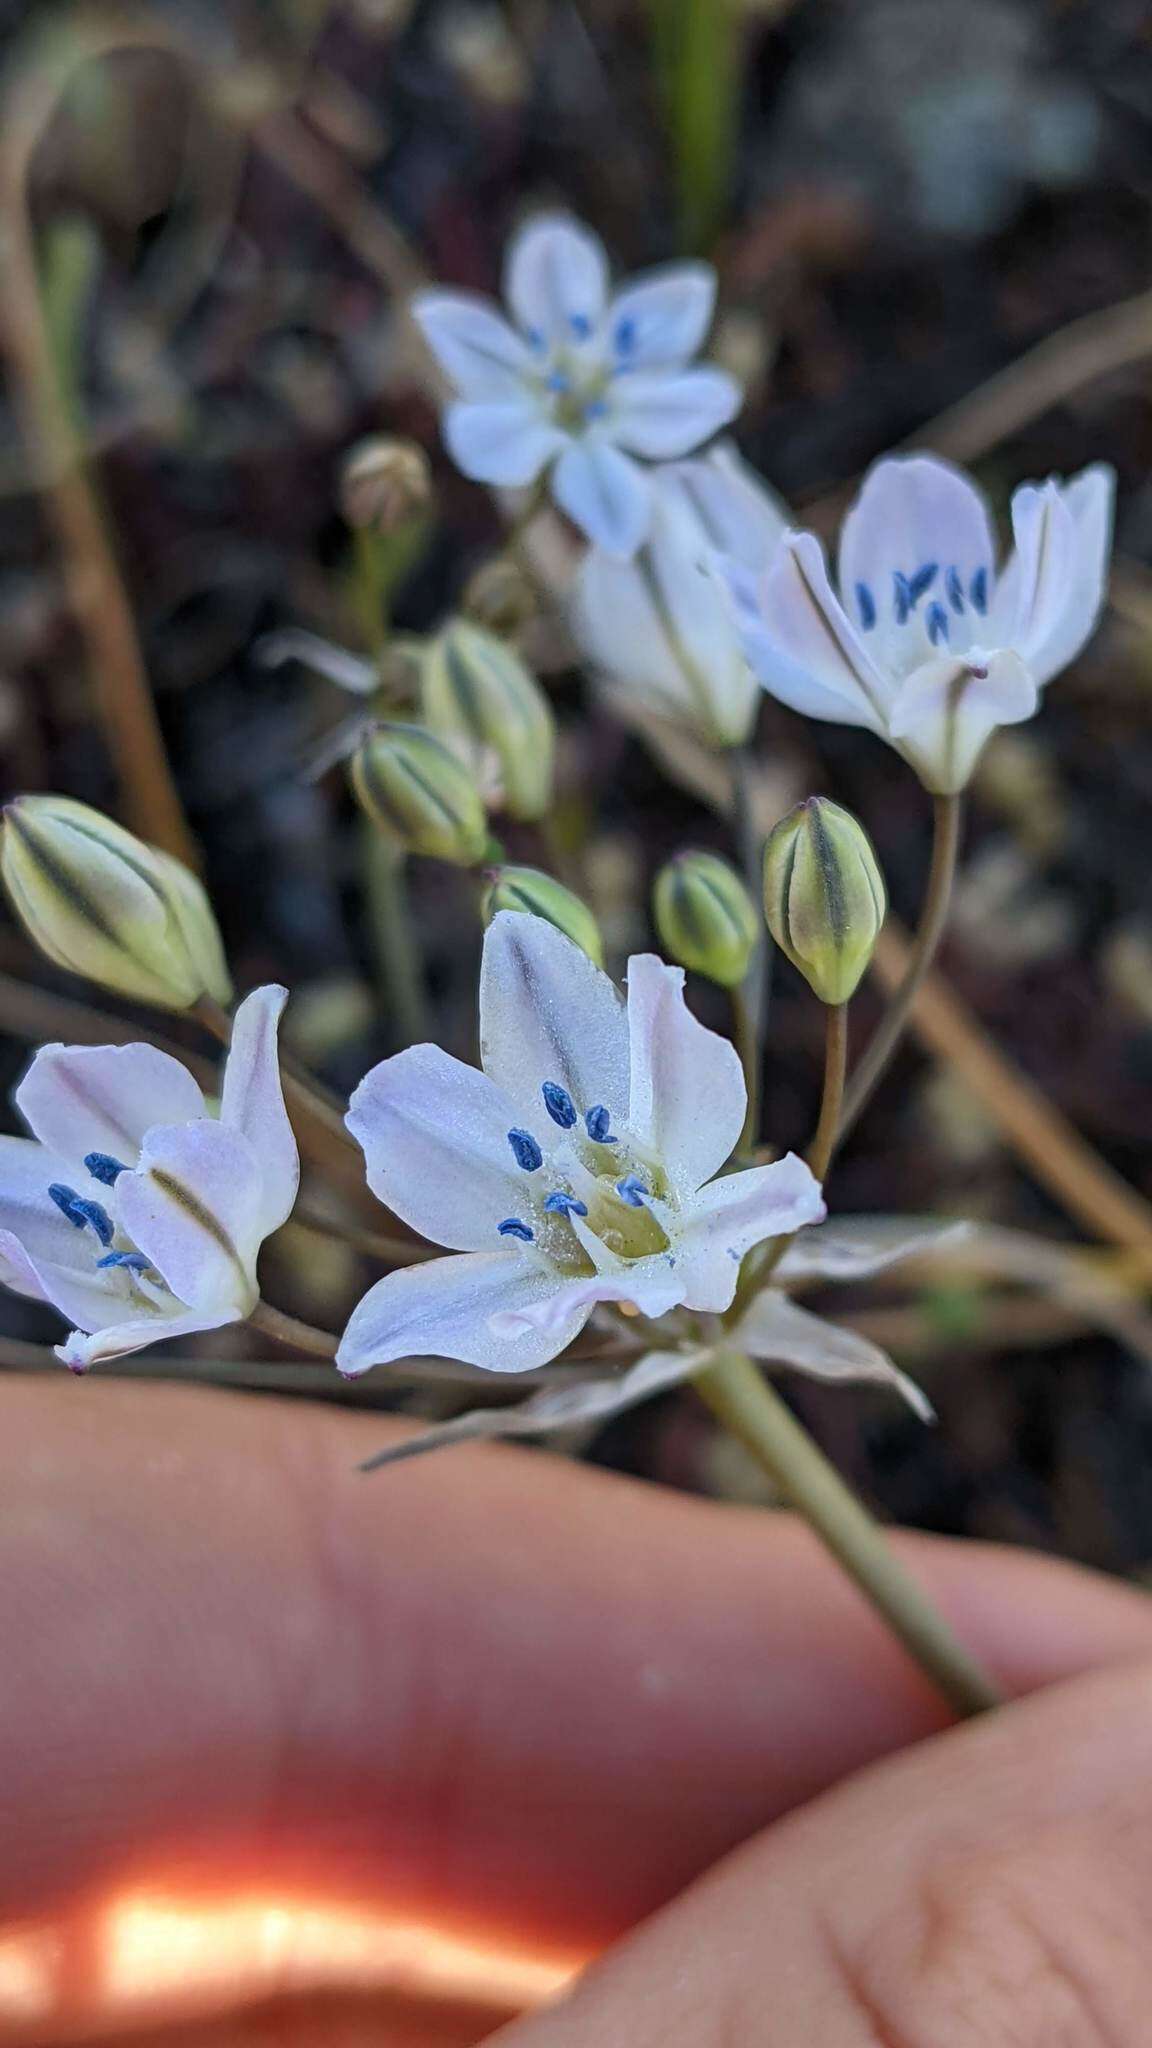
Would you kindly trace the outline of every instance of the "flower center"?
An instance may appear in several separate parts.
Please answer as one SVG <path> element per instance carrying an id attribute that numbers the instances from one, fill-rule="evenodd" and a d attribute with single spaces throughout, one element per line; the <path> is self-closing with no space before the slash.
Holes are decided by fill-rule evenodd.
<path id="1" fill-rule="evenodd" d="M 568 1091 L 558 1082 L 546 1081 L 540 1091 L 548 1116 L 564 1135 L 554 1155 L 547 1155 L 531 1132 L 515 1127 L 506 1134 L 513 1157 L 529 1183 L 522 1207 L 497 1226 L 500 1236 L 537 1247 L 564 1274 L 588 1275 L 595 1264 L 576 1224 L 584 1226 L 615 1257 L 627 1261 L 646 1258 L 668 1249 L 668 1236 L 648 1203 L 661 1189 L 664 1180 L 657 1167 L 631 1159 L 611 1129 L 611 1115 L 603 1104 L 593 1104 L 581 1114 Z"/>
<path id="2" fill-rule="evenodd" d="M 51 1183 L 48 1189 L 50 1199 L 66 1218 L 79 1230 L 90 1229 L 101 1248 L 101 1254 L 95 1261 L 97 1269 L 121 1269 L 134 1281 L 145 1274 L 155 1285 L 163 1285 L 161 1277 L 152 1267 L 149 1259 L 127 1242 L 122 1246 L 115 1245 L 116 1227 L 107 1210 L 100 1202 L 82 1195 L 64 1183 Z M 106 1154 L 95 1152 L 85 1156 L 84 1164 L 93 1177 L 104 1185 L 111 1186 L 125 1169 L 122 1163 Z"/>
<path id="3" fill-rule="evenodd" d="M 932 647 L 966 646 L 973 637 L 977 619 L 987 614 L 989 598 L 989 570 L 982 565 L 965 582 L 958 567 L 928 560 L 909 572 L 893 571 L 890 618 L 893 624 L 902 630 L 915 620 L 918 627 L 922 626 Z M 853 591 L 860 628 L 867 634 L 882 622 L 880 599 L 870 582 L 858 581 Z"/>

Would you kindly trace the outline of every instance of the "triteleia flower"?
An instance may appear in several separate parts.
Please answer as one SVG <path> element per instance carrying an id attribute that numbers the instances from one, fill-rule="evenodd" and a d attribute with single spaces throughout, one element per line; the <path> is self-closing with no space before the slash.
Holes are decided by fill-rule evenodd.
<path id="1" fill-rule="evenodd" d="M 415 1353 L 453 1358 L 500 1372 L 529 1371 L 568 1346 L 599 1302 L 622 1302 L 653 1318 L 679 1306 L 720 1313 L 731 1304 L 743 1254 L 766 1239 L 820 1220 L 825 1208 L 810 1169 L 796 1156 L 715 1179 L 739 1139 L 747 1100 L 740 1063 L 731 1045 L 696 1022 L 683 1001 L 683 973 L 648 954 L 631 958 L 626 1006 L 611 980 L 569 939 L 541 918 L 502 911 L 486 932 L 480 998 L 481 1073 L 429 1044 L 412 1047 L 375 1067 L 357 1089 L 346 1121 L 366 1154 L 369 1184 L 384 1203 L 424 1236 L 460 1255 L 392 1272 L 373 1287 L 350 1318 L 336 1361 L 348 1375 Z"/>
<path id="2" fill-rule="evenodd" d="M 690 730 L 708 746 L 736 746 L 748 739 L 760 700 L 757 678 L 750 667 L 724 579 L 716 568 L 716 556 L 735 557 L 751 571 L 770 556 L 787 529 L 784 508 L 729 447 L 721 446 L 707 456 L 665 466 L 652 479 L 652 518 L 648 538 L 632 560 L 622 562 L 600 547 L 590 551 L 577 575 L 572 604 L 573 632 L 584 653 L 602 673 L 618 710 L 626 717 L 631 708 L 654 713 Z"/>
<path id="3" fill-rule="evenodd" d="M 765 686 L 784 702 L 813 717 L 866 727 L 892 743 L 934 793 L 952 794 L 965 786 L 992 731 L 1032 716 L 1044 685 L 1078 655 L 1095 627 L 1103 600 L 1110 543 L 1114 478 L 1107 466 L 1092 466 L 1064 485 L 1055 479 L 1018 488 L 1010 505 L 1016 549 L 999 572 L 990 514 L 982 494 L 964 474 L 931 455 L 884 459 L 872 469 L 841 531 L 836 595 L 820 544 L 811 533 L 789 533 L 759 577 L 737 561 L 726 566 L 749 657 Z"/>
<path id="4" fill-rule="evenodd" d="M 610 296 L 607 258 L 597 238 L 572 219 L 548 215 L 533 220 L 512 239 L 506 264 L 505 293 L 511 320 L 475 294 L 439 290 L 420 293 L 413 314 L 458 396 L 444 413 L 443 432 L 452 457 L 464 474 L 496 487 L 527 486 L 548 471 L 554 499 L 589 538 L 617 555 L 629 555 L 644 537 L 649 521 L 651 484 L 637 457 L 658 461 L 691 453 L 735 416 L 742 399 L 735 380 L 713 366 L 689 367 L 710 325 L 715 297 L 715 272 L 700 262 L 653 270 Z"/>
<path id="5" fill-rule="evenodd" d="M 287 991 L 271 985 L 250 994 L 236 1013 L 217 1117 L 211 1115 L 197 1081 L 177 1059 L 147 1044 L 88 1047 L 46 1046 L 38 1052 L 15 1097 L 33 1138 L 0 1136 L 0 1280 L 20 1294 L 48 1302 L 75 1326 L 56 1354 L 75 1371 L 161 1340 L 244 1320 L 258 1301 L 255 1265 L 261 1242 L 286 1219 L 294 1204 L 299 1174 L 297 1150 L 284 1106 L 277 1060 L 277 1028 Z"/>

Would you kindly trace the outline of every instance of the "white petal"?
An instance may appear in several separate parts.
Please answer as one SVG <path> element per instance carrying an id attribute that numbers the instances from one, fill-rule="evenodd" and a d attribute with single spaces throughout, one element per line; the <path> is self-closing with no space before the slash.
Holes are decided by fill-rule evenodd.
<path id="1" fill-rule="evenodd" d="M 430 1241 L 461 1251 L 502 1250 L 498 1224 L 521 1213 L 545 1169 L 530 1174 L 517 1167 L 507 1134 L 524 1123 L 523 1116 L 487 1075 L 458 1061 L 433 1044 L 416 1045 L 374 1067 L 353 1094 L 346 1122 L 365 1152 L 369 1187 L 384 1204 Z M 548 1121 L 536 1094 L 534 1124 Z"/>
<path id="2" fill-rule="evenodd" d="M 759 573 L 763 571 L 791 523 L 786 505 L 740 457 L 731 442 L 720 442 L 703 456 L 668 464 L 654 479 L 658 497 L 669 491 L 688 503 L 712 549 Z"/>
<path id="3" fill-rule="evenodd" d="M 550 1331 L 571 1328 L 571 1319 L 578 1314 L 582 1322 L 595 1304 L 626 1301 L 654 1320 L 683 1303 L 685 1290 L 678 1262 L 672 1251 L 626 1262 L 609 1255 L 577 1217 L 571 1220 L 575 1233 L 599 1265 L 596 1274 L 554 1284 L 556 1291 L 538 1301 L 494 1316 L 493 1329 L 498 1334 L 514 1334 L 522 1325 Z"/>
<path id="4" fill-rule="evenodd" d="M 967 784 L 989 736 L 998 727 L 1028 719 L 1038 706 L 1036 681 L 1017 654 L 1006 650 L 986 654 L 974 648 L 966 659 L 943 655 L 923 664 L 904 680 L 890 712 L 890 735 L 916 767 L 927 787 L 938 793 L 955 793 Z M 970 664 L 976 664 L 984 673 L 974 674 Z"/>
<path id="5" fill-rule="evenodd" d="M 255 1261 L 262 1235 L 259 1218 L 263 1190 L 260 1164 L 250 1144 L 240 1132 L 209 1118 L 197 1122 L 155 1127 L 148 1132 L 137 1169 L 116 1181 L 116 1212 L 123 1230 L 150 1260 L 177 1298 L 199 1311 L 249 1313 L 256 1299 Z"/>
<path id="6" fill-rule="evenodd" d="M 614 556 L 628 557 L 637 549 L 647 532 L 651 513 L 650 483 L 635 463 L 605 440 L 587 438 L 569 444 L 559 458 L 552 479 L 552 493 L 561 507 L 588 538 Z"/>
<path id="7" fill-rule="evenodd" d="M 205 1101 L 197 1082 L 179 1061 L 149 1045 L 70 1047 L 56 1044 L 41 1048 L 16 1092 L 15 1101 L 37 1139 L 60 1158 L 79 1165 L 88 1153 L 102 1151 L 129 1167 L 134 1164 L 146 1131 L 154 1124 L 204 1117 Z"/>
<path id="8" fill-rule="evenodd" d="M 608 286 L 608 267 L 603 247 L 594 235 L 566 215 L 543 215 L 531 221 L 516 234 L 509 248 L 505 280 L 505 297 L 523 333 L 547 343 L 581 341 L 599 326 L 605 305 Z"/>
<path id="9" fill-rule="evenodd" d="M 564 444 L 564 437 L 550 422 L 535 403 L 527 399 L 505 402 L 461 402 L 448 406 L 441 423 L 446 445 L 458 468 L 468 477 L 498 487 L 517 487 L 531 484 Z"/>
<path id="10" fill-rule="evenodd" d="M 700 1347 L 682 1351 L 649 1352 L 620 1376 L 608 1376 L 541 1388 L 524 1402 L 508 1406 L 474 1410 L 408 1438 L 367 1460 L 360 1470 L 372 1470 L 460 1442 L 538 1436 L 613 1417 L 696 1375 L 710 1354 Z"/>
<path id="11" fill-rule="evenodd" d="M 540 1127 L 542 1084 L 554 1081 L 568 1093 L 579 1115 L 602 1104 L 615 1124 L 627 1123 L 629 1110 L 629 1039 L 625 1008 L 612 981 L 577 946 L 543 918 L 505 910 L 496 916 L 485 935 L 480 991 L 480 1042 L 484 1070 L 519 1110 L 520 1120 L 530 1129 Z"/>
<path id="12" fill-rule="evenodd" d="M 971 1226 L 963 1222 L 949 1223 L 930 1218 L 840 1217 L 825 1226 L 803 1231 L 786 1250 L 775 1271 L 780 1285 L 812 1279 L 851 1282 L 874 1275 L 907 1258 L 929 1255 L 943 1246 L 960 1241 L 970 1234 Z"/>
<path id="13" fill-rule="evenodd" d="M 608 310 L 608 343 L 616 363 L 625 367 L 680 367 L 698 352 L 711 322 L 716 294 L 716 275 L 711 266 L 701 262 L 671 265 L 648 272 L 616 293 Z"/>
<path id="14" fill-rule="evenodd" d="M 839 587 L 843 605 L 854 619 L 875 611 L 879 639 L 894 617 L 894 576 L 910 577 L 930 564 L 937 564 L 937 580 L 941 585 L 950 567 L 957 571 L 963 591 L 968 592 L 973 576 L 982 570 L 990 589 L 996 546 L 986 503 L 980 491 L 960 470 L 934 456 L 885 457 L 870 470 L 842 528 L 839 555 Z M 861 585 L 868 599 L 860 598 Z"/>
<path id="15" fill-rule="evenodd" d="M 263 667 L 276 668 L 290 661 L 297 661 L 353 694 L 363 696 L 374 694 L 381 686 L 378 666 L 313 633 L 300 629 L 288 628 L 263 636 L 253 650 L 256 661 Z"/>
<path id="16" fill-rule="evenodd" d="M 220 1121 L 246 1137 L 259 1163 L 263 1183 L 255 1222 L 261 1239 L 283 1224 L 294 1205 L 299 1183 L 299 1153 L 285 1106 L 278 1056 L 278 1024 L 288 996 L 287 988 L 272 983 L 251 993 L 235 1012 L 221 1095 Z"/>
<path id="17" fill-rule="evenodd" d="M 639 1145 L 665 1168 L 676 1201 L 685 1201 L 726 1161 L 739 1138 L 747 1103 L 747 1092 L 740 1060 L 731 1042 L 703 1026 L 690 1012 L 684 999 L 684 969 L 667 965 L 653 955 L 635 955 L 628 961 L 628 1022 L 631 1063 L 629 1129 Z"/>
<path id="18" fill-rule="evenodd" d="M 724 1177 L 707 1185 L 682 1209 L 675 1247 L 684 1285 L 684 1304 L 691 1309 L 722 1314 L 732 1303 L 742 1257 L 760 1243 L 823 1220 L 826 1210 L 819 1184 L 803 1160 L 793 1153 L 777 1161 Z"/>
<path id="19" fill-rule="evenodd" d="M 780 700 L 806 715 L 862 726 L 883 734 L 889 686 L 877 669 L 831 589 L 823 553 L 814 535 L 788 534 L 775 553 L 759 588 L 757 613 L 749 615 L 747 577 L 729 569 L 729 581 L 749 658 L 764 685 Z"/>
<path id="20" fill-rule="evenodd" d="M 885 1384 L 899 1391 L 923 1420 L 932 1420 L 933 1410 L 921 1391 L 879 1347 L 862 1337 L 803 1310 L 774 1289 L 767 1289 L 757 1297 L 733 1333 L 733 1340 L 759 1360 L 793 1367 L 819 1378 L 840 1381 L 869 1381 Z"/>
<path id="21" fill-rule="evenodd" d="M 461 396 L 471 400 L 499 400 L 517 397 L 525 379 L 533 374 L 534 358 L 526 343 L 484 299 L 470 294 L 431 291 L 418 294 L 412 302 L 411 312 L 436 358 Z"/>
<path id="22" fill-rule="evenodd" d="M 75 1372 L 82 1372 L 103 1359 L 122 1356 L 140 1350 L 150 1344 L 222 1327 L 243 1318 L 244 1311 L 231 1307 L 214 1312 L 207 1310 L 184 1310 L 171 1314 L 159 1313 L 130 1315 L 89 1335 L 74 1329 L 65 1342 L 55 1347 L 57 1356 Z"/>
<path id="23" fill-rule="evenodd" d="M 1062 489 L 1053 483 L 1042 488 L 1028 485 L 1014 495 L 1012 509 L 1018 551 L 1005 573 L 995 608 L 996 622 L 1021 654 L 1041 687 L 1076 658 L 1095 628 L 1106 593 L 1111 541 L 1115 475 L 1107 465 L 1094 465 Z"/>
<path id="24" fill-rule="evenodd" d="M 552 1273 L 515 1252 L 467 1253 L 396 1270 L 377 1283 L 356 1307 L 342 1338 L 335 1362 L 345 1376 L 356 1376 L 373 1365 L 409 1356 L 450 1357 L 494 1371 L 513 1373 L 534 1369 L 557 1355 L 582 1328 L 590 1310 L 578 1307 L 561 1326 L 542 1328 L 524 1322 L 501 1334 L 492 1328 L 493 1318 L 534 1307 L 556 1291 L 558 1283 Z"/>
<path id="25" fill-rule="evenodd" d="M 107 1192 L 83 1169 L 68 1180 L 72 1169 L 36 1141 L 0 1135 L 0 1229 L 12 1234 L 33 1257 L 88 1270 L 93 1264 L 94 1235 L 70 1222 L 48 1195 L 49 1185 L 62 1182 L 74 1186 L 75 1192 L 103 1203 Z"/>
<path id="26" fill-rule="evenodd" d="M 743 393 L 733 378 L 715 367 L 707 366 L 680 372 L 641 371 L 619 375 L 611 384 L 609 399 L 612 437 L 632 453 L 651 459 L 685 456 L 733 419 L 741 408 Z"/>
<path id="27" fill-rule="evenodd" d="M 85 1263 L 57 1262 L 42 1254 L 32 1255 L 13 1233 L 0 1229 L 0 1281 L 17 1292 L 52 1305 L 64 1318 L 84 1329 L 99 1329 L 130 1312 L 141 1298 L 128 1273 L 122 1269 L 102 1269 L 96 1264 L 102 1249 L 90 1231 L 83 1233 Z"/>

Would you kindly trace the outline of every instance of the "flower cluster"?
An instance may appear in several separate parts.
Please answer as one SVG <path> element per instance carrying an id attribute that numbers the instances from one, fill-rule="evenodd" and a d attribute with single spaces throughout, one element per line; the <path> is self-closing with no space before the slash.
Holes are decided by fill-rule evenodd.
<path id="1" fill-rule="evenodd" d="M 428 460 L 405 442 L 374 441 L 352 452 L 340 490 L 364 597 L 365 651 L 346 651 L 295 629 L 264 644 L 265 660 L 302 660 L 364 701 L 314 763 L 315 773 L 347 754 L 358 803 L 385 841 L 390 873 L 412 855 L 472 871 L 483 923 L 479 1069 L 426 1042 L 408 1045 L 364 1076 L 334 1142 L 361 1149 L 371 1190 L 412 1235 L 413 1253 L 371 1284 L 331 1352 L 344 1375 L 431 1357 L 499 1373 L 537 1372 L 583 1341 L 577 1378 L 546 1379 L 521 1406 L 461 1415 L 389 1455 L 471 1436 L 538 1433 L 607 1414 L 716 1367 L 726 1347 L 759 1361 L 898 1387 L 923 1414 L 924 1399 L 872 1342 L 797 1305 L 790 1293 L 819 1280 L 858 1279 L 942 1241 L 940 1225 L 826 1221 L 822 1180 L 841 1132 L 848 1003 L 871 960 L 887 908 L 883 874 L 865 830 L 836 803 L 811 798 L 774 826 L 760 876 L 707 849 L 679 852 L 656 875 L 652 921 L 673 963 L 642 951 L 628 961 L 623 994 L 605 968 L 605 933 L 567 880 L 505 855 L 494 830 L 547 835 L 555 807 L 556 716 L 524 650 L 539 591 L 512 547 L 473 575 L 455 610 L 425 637 L 388 631 L 389 594 L 435 510 Z M 822 547 L 718 434 L 739 411 L 739 388 L 721 368 L 695 363 L 712 321 L 716 280 L 706 264 L 676 264 L 611 291 L 605 251 L 577 222 L 547 215 L 519 231 L 508 254 L 504 313 L 464 292 L 423 292 L 413 313 L 453 393 L 442 422 L 448 449 L 465 474 L 500 489 L 532 490 L 515 533 L 523 541 L 547 491 L 580 537 L 564 596 L 568 627 L 612 707 L 649 736 L 689 735 L 729 793 L 733 749 L 748 753 L 764 689 L 803 715 L 864 728 L 898 750 L 942 808 L 953 807 L 995 728 L 1031 717 L 1043 687 L 1078 655 L 1098 621 L 1107 578 L 1114 480 L 1105 468 L 1018 489 L 1010 502 L 1014 550 L 1001 562 L 990 508 L 973 482 L 931 454 L 884 458 L 869 473 L 842 526 L 834 582 Z M 180 1061 L 148 1044 L 43 1047 L 15 1094 L 30 1137 L 0 1137 L 0 1281 L 58 1310 L 72 1328 L 58 1355 L 73 1369 L 260 1314 L 256 1258 L 293 1210 L 301 1165 L 280 1079 L 276 1034 L 287 991 L 272 985 L 236 1008 L 218 1105 Z M 69 799 L 28 798 L 8 807 L 0 864 L 16 913 L 53 962 L 129 997 L 222 1023 L 232 986 L 207 896 L 180 864 Z M 755 985 L 768 931 L 830 1012 L 826 1093 L 810 1155 L 775 1157 L 760 1143 Z M 730 993 L 737 1046 L 697 1020 L 686 999 L 685 968 Z M 878 1072 L 900 1022 L 896 1012 L 868 1050 Z M 923 928 L 938 937 L 945 905 L 937 900 Z"/>

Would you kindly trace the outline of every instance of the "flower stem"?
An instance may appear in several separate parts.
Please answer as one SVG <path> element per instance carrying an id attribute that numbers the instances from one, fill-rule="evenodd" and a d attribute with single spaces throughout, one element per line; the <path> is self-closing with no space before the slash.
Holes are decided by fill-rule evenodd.
<path id="1" fill-rule="evenodd" d="M 921 919 L 904 976 L 854 1072 L 846 1094 L 837 1143 L 849 1133 L 878 1086 L 896 1050 L 905 1029 L 914 999 L 933 961 L 947 922 L 956 868 L 962 817 L 962 801 L 959 794 L 935 796 L 935 823 L 932 860 Z"/>
<path id="2" fill-rule="evenodd" d="M 825 1060 L 822 1099 L 817 1128 L 807 1154 L 807 1162 L 815 1178 L 821 1182 L 826 1177 L 834 1150 L 842 1114 L 847 1067 L 848 1039 L 848 1004 L 828 1005 L 826 1013 Z"/>
<path id="3" fill-rule="evenodd" d="M 337 1348 L 337 1340 L 335 1336 L 286 1314 L 260 1299 L 248 1319 L 250 1325 L 276 1341 L 312 1356 L 334 1360 Z"/>
<path id="4" fill-rule="evenodd" d="M 411 919 L 404 853 L 366 819 L 362 831 L 362 853 L 370 923 L 370 935 L 381 991 L 389 1010 L 395 1039 L 402 1048 L 429 1036 L 422 971 Z"/>
<path id="5" fill-rule="evenodd" d="M 998 1686 L 964 1648 L 891 1551 L 879 1526 L 844 1482 L 784 1402 L 745 1354 L 729 1350 L 695 1380 L 696 1389 L 718 1419 L 744 1444 L 794 1508 L 801 1513 L 959 1716 L 968 1717 L 1002 1703 Z"/>

